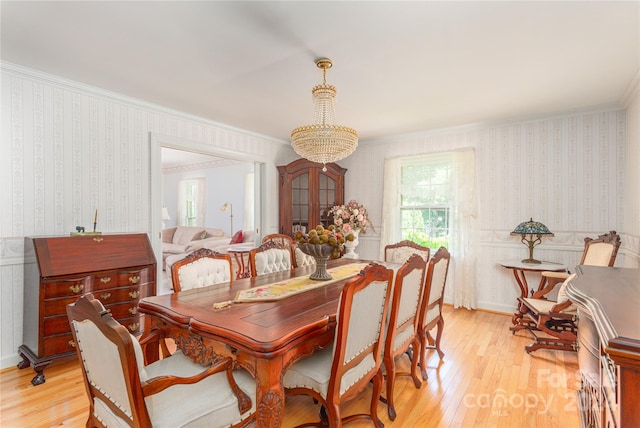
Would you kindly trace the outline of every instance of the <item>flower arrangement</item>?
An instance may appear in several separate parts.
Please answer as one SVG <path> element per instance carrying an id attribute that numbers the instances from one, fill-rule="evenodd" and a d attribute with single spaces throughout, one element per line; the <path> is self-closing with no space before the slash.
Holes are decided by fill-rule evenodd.
<path id="1" fill-rule="evenodd" d="M 295 233 L 295 238 L 298 243 L 301 250 L 307 254 L 314 255 L 310 250 L 307 250 L 307 244 L 316 245 L 326 245 L 331 248 L 330 256 L 335 259 L 340 257 L 344 249 L 345 242 L 354 240 L 354 235 L 349 232 L 345 231 L 337 226 L 332 224 L 326 228 L 319 224 L 315 229 L 311 229 L 307 235 L 299 231 Z"/>
<path id="2" fill-rule="evenodd" d="M 367 228 L 371 227 L 373 230 L 373 226 L 369 220 L 366 208 L 355 200 L 351 200 L 347 205 L 338 205 L 334 206 L 329 210 L 328 214 L 333 217 L 334 223 L 337 227 L 342 228 L 344 232 L 349 232 L 353 230 L 359 232 L 366 233 Z"/>

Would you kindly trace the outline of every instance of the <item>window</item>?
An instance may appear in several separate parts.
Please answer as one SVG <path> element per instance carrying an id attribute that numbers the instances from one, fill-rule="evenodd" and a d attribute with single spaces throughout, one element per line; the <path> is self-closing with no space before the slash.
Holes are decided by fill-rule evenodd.
<path id="1" fill-rule="evenodd" d="M 385 159 L 384 170 L 383 205 L 383 220 L 380 244 L 380 258 L 384 259 L 384 246 L 407 238 L 434 249 L 442 245 L 447 247 L 452 256 L 452 262 L 449 270 L 451 278 L 447 280 L 451 285 L 449 295 L 455 307 L 465 307 L 471 309 L 477 307 L 476 268 L 478 237 L 475 149 L 460 149 L 450 152 Z"/>
<path id="2" fill-rule="evenodd" d="M 401 163 L 401 170 L 400 217 L 401 238 L 410 240 L 424 246 L 436 249 L 442 246 L 449 247 L 449 240 L 451 201 L 450 195 L 451 165 L 451 156 L 445 155 L 422 156 L 414 158 L 408 158 Z"/>
<path id="3" fill-rule="evenodd" d="M 187 226 L 204 226 L 206 212 L 205 197 L 205 178 L 191 179 L 181 180 L 179 185 L 178 206 L 178 225 Z"/>

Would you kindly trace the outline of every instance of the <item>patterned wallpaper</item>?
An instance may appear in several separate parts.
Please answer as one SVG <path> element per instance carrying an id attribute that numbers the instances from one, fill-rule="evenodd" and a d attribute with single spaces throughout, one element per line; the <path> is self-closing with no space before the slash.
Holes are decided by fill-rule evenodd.
<path id="1" fill-rule="evenodd" d="M 149 231 L 150 216 L 149 189 L 150 185 L 149 132 L 166 135 L 255 156 L 267 164 L 266 197 L 266 227 L 277 229 L 277 166 L 296 158 L 290 147 L 282 142 L 203 120 L 129 98 L 3 63 L 1 81 L 2 119 L 0 141 L 0 311 L 0 369 L 17 363 L 16 349 L 22 342 L 23 236 L 68 233 L 77 225 L 90 225 L 97 207 L 99 229 L 105 232 Z M 479 307 L 508 313 L 514 310 L 517 291 L 512 274 L 498 265 L 498 261 L 524 257 L 527 249 L 508 233 L 528 217 L 544 222 L 556 235 L 535 250 L 539 258 L 560 262 L 572 267 L 579 261 L 583 239 L 616 228 L 624 241 L 616 265 L 638 267 L 640 259 L 640 180 L 637 166 L 640 162 L 640 97 L 636 86 L 625 108 L 612 108 L 550 118 L 491 125 L 475 125 L 362 142 L 354 154 L 339 164 L 348 169 L 345 180 L 346 199 L 356 199 L 367 206 L 377 231 L 361 235 L 358 252 L 362 258 L 378 259 L 380 244 L 383 162 L 386 157 L 451 150 L 466 147 L 476 148 L 480 210 L 480 244 L 478 264 Z M 533 274 L 529 284 L 538 283 Z"/>
<path id="2" fill-rule="evenodd" d="M 248 158 L 263 162 L 268 176 L 265 185 L 269 194 L 277 195 L 277 165 L 284 164 L 295 158 L 292 149 L 284 142 L 197 118 L 150 104 L 2 62 L 1 90 L 2 120 L 0 144 L 0 173 L 2 185 L 0 193 L 0 368 L 15 364 L 17 348 L 22 343 L 23 277 L 23 236 L 48 235 L 66 235 L 80 225 L 91 229 L 96 208 L 98 212 L 98 230 L 105 232 L 150 232 L 150 134 L 180 138 L 243 154 Z M 278 216 L 278 198 L 265 201 L 266 218 L 265 229 L 277 230 Z"/>
<path id="3" fill-rule="evenodd" d="M 380 244 L 383 165 L 385 158 L 474 147 L 476 151 L 479 199 L 480 246 L 477 266 L 479 307 L 500 312 L 514 311 L 518 290 L 511 272 L 500 266 L 499 261 L 526 258 L 527 248 L 509 234 L 517 224 L 531 217 L 546 224 L 556 236 L 546 240 L 534 251 L 537 258 L 561 263 L 573 269 L 580 259 L 584 246 L 583 239 L 614 230 L 621 234 L 623 243 L 615 266 L 637 267 L 640 263 L 640 241 L 638 231 L 638 210 L 640 174 L 637 167 L 640 163 L 638 132 L 638 91 L 627 107 L 634 116 L 627 123 L 627 109 L 608 109 L 549 118 L 493 125 L 476 125 L 403 136 L 395 136 L 360 145 L 355 153 L 340 164 L 349 169 L 345 179 L 346 199 L 355 199 L 366 205 L 377 231 L 360 236 L 358 252 L 363 258 L 377 258 L 380 253 Z M 451 301 L 455 279 L 447 284 L 446 299 Z M 537 285 L 540 276 L 532 274 L 528 276 L 530 285 Z M 627 133 L 635 135 L 627 139 Z"/>

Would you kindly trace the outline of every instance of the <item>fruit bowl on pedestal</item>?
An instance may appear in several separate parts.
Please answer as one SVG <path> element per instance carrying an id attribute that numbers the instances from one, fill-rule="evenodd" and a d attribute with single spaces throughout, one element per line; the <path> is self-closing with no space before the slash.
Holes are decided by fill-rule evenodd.
<path id="1" fill-rule="evenodd" d="M 327 261 L 332 254 L 334 247 L 326 243 L 322 244 L 303 243 L 299 243 L 298 246 L 302 252 L 313 257 L 316 262 L 316 271 L 310 275 L 309 278 L 315 280 L 331 280 L 332 276 L 328 272 L 326 268 Z"/>

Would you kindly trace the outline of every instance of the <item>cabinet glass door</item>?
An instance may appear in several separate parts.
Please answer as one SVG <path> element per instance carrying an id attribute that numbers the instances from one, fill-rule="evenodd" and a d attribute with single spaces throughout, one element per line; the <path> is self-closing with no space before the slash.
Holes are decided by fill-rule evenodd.
<path id="1" fill-rule="evenodd" d="M 319 177 L 319 210 L 318 217 L 322 225 L 326 227 L 333 223 L 333 219 L 328 217 L 328 210 L 336 204 L 336 181 L 332 178 L 324 173 L 320 172 Z"/>
<path id="2" fill-rule="evenodd" d="M 293 225 L 292 232 L 294 233 L 299 230 L 303 233 L 309 231 L 309 173 L 303 173 L 296 177 L 292 181 L 292 221 Z"/>

